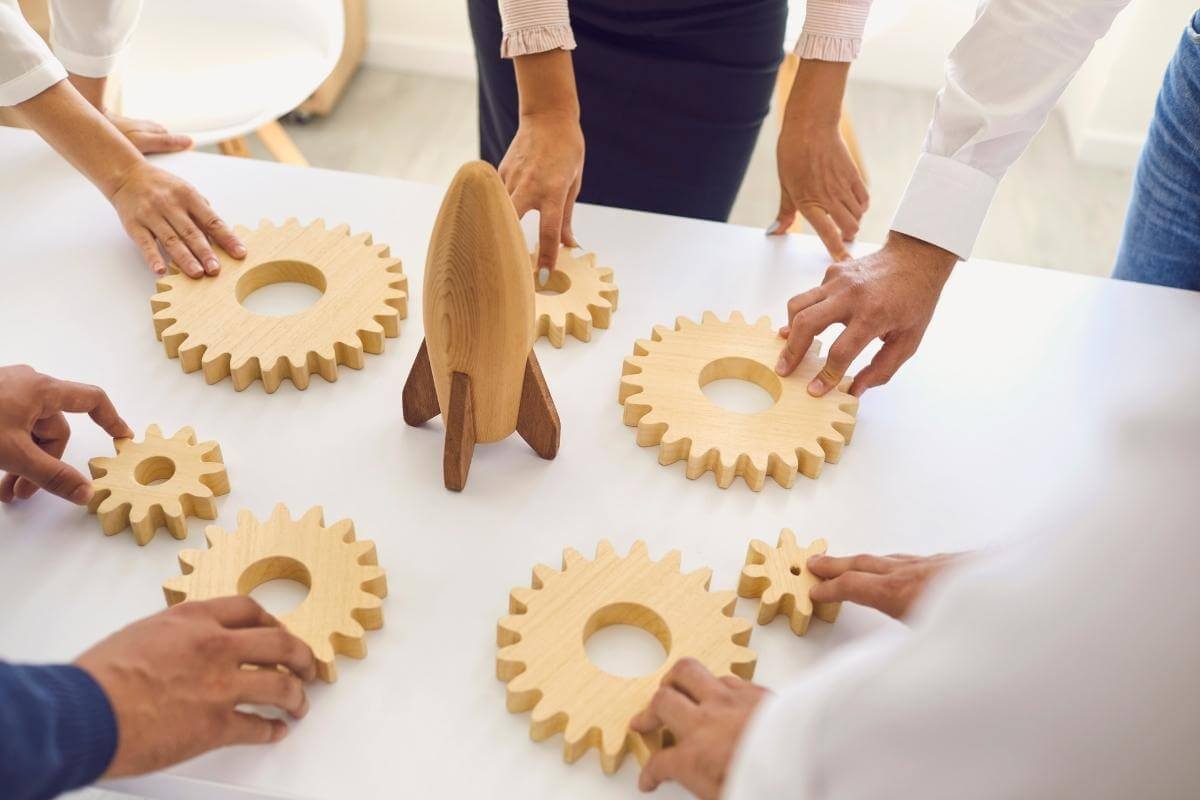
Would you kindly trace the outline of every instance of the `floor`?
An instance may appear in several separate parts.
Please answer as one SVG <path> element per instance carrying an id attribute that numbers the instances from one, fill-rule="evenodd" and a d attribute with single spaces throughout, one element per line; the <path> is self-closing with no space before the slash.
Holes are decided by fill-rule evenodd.
<path id="1" fill-rule="evenodd" d="M 332 116 L 287 128 L 313 166 L 392 176 L 433 183 L 447 183 L 460 163 L 477 156 L 475 93 L 473 82 L 363 68 Z M 1110 272 L 1131 184 L 1131 172 L 1078 164 L 1072 157 L 1062 121 L 1055 114 L 1002 184 L 976 249 L 978 257 L 1100 275 Z M 882 241 L 917 156 L 932 111 L 933 95 L 922 91 L 851 82 L 846 101 L 861 144 L 873 199 L 859 237 L 868 243 Z M 764 228 L 774 219 L 779 197 L 773 154 L 778 123 L 772 118 L 766 123 L 730 222 Z"/>

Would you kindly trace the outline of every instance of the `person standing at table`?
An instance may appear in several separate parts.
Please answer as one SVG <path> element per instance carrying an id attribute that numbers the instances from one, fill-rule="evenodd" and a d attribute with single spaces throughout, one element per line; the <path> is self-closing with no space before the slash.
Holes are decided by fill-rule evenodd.
<path id="1" fill-rule="evenodd" d="M 884 346 L 855 377 L 849 391 L 855 395 L 887 382 L 916 351 L 932 318 L 941 290 L 957 262 L 968 258 L 1001 179 L 1043 124 L 1070 80 L 1128 0 L 990 0 L 982 5 L 974 23 L 949 56 L 946 77 L 921 154 L 881 251 L 830 266 L 821 285 L 793 297 L 787 305 L 787 343 L 780 355 L 777 372 L 791 375 L 814 338 L 836 322 L 846 326 L 830 348 L 825 368 L 813 380 L 808 390 L 819 397 L 838 385 L 853 361 L 876 337 Z M 1113 277 L 1200 291 L 1200 13 L 1199 9 L 1185 27 L 1166 72 L 1137 170 Z"/>
<path id="2" fill-rule="evenodd" d="M 21 122 L 34 130 L 104 194 L 116 211 L 124 230 L 137 246 L 145 263 L 156 275 L 166 273 L 164 254 L 190 277 L 217 274 L 220 265 L 209 240 L 236 258 L 245 257 L 245 247 L 192 185 L 150 164 L 143 154 L 180 151 L 191 146 L 189 137 L 170 134 L 156 123 L 128 119 L 106 112 L 102 106 L 106 83 L 134 29 L 141 7 L 141 0 L 51 0 L 51 48 L 30 28 L 15 0 L 0 0 L 0 106 L 13 108 Z"/>
<path id="3" fill-rule="evenodd" d="M 250 598 L 241 596 L 180 604 L 127 626 L 89 649 L 70 664 L 20 665 L 0 661 L 0 795 L 6 800 L 39 800 L 87 785 L 102 777 L 117 778 L 162 769 L 221 746 L 278 742 L 289 732 L 286 722 L 236 710 L 243 703 L 275 706 L 299 720 L 309 709 L 303 685 L 316 677 L 312 650 Z M 71 432 L 66 413 L 86 413 L 114 439 L 133 436 L 106 394 L 97 387 L 49 378 L 25 366 L 0 367 L 0 494 L 0 504 L 27 499 L 41 490 L 83 507 L 92 497 L 91 482 L 61 459 Z M 245 663 L 267 668 L 244 670 Z"/>
<path id="4" fill-rule="evenodd" d="M 571 212 L 576 201 L 723 221 L 728 217 L 776 85 L 788 8 L 786 0 L 569 0 L 504 0 L 468 0 L 479 78 L 481 157 L 498 167 L 520 216 L 533 209 L 539 212 L 538 268 L 553 268 L 559 243 L 577 247 Z M 870 199 L 838 130 L 842 93 L 850 61 L 857 55 L 870 0 L 810 0 L 797 50 L 801 65 L 790 95 L 779 142 L 779 163 L 783 200 L 773 230 L 785 231 L 797 213 L 805 215 L 834 257 L 843 257 Z"/>

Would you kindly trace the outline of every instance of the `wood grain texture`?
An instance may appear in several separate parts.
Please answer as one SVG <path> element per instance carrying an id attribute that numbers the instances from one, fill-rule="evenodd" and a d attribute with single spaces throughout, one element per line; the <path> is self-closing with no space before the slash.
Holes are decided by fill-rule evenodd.
<path id="1" fill-rule="evenodd" d="M 160 527 L 166 527 L 177 540 L 187 538 L 187 517 L 216 519 L 215 497 L 230 492 L 230 484 L 219 446 L 215 441 L 198 442 L 194 431 L 189 427 L 182 428 L 170 438 L 165 438 L 158 425 L 150 425 L 143 440 L 121 439 L 115 441 L 116 457 L 94 457 L 89 463 L 94 493 L 87 510 L 97 515 L 104 533 L 111 536 L 129 527 L 138 545 L 146 545 Z"/>
<path id="2" fill-rule="evenodd" d="M 749 621 L 732 615 L 737 600 L 733 591 L 708 592 L 712 571 L 706 568 L 682 574 L 680 551 L 672 551 L 660 561 L 651 561 L 645 542 L 637 541 L 626 557 L 618 557 L 608 541 L 601 541 L 591 561 L 572 549 L 564 549 L 561 572 L 540 564 L 534 567 L 531 588 L 517 587 L 510 592 L 509 614 L 498 622 L 497 678 L 507 682 L 507 708 L 514 713 L 531 710 L 531 737 L 540 741 L 561 732 L 564 736 L 564 758 L 571 763 L 596 746 L 604 772 L 614 773 L 630 750 L 642 764 L 662 743 L 660 737 L 645 737 L 628 729 L 631 718 L 646 707 L 666 672 L 681 658 L 694 657 L 717 676 L 735 675 L 748 680 L 752 678 L 757 656 L 747 647 L 752 627 Z M 599 669 L 588 659 L 584 643 L 595 631 L 613 624 L 635 625 L 649 632 L 661 642 L 667 657 L 657 670 L 638 677 L 620 677 Z"/>
<path id="3" fill-rule="evenodd" d="M 453 373 L 470 375 L 477 442 L 495 442 L 515 432 L 524 380 L 525 364 L 534 340 L 534 295 L 532 270 L 515 210 L 495 169 L 479 160 L 461 167 L 443 199 L 431 236 L 424 279 L 424 321 L 428 355 L 442 412 L 447 413 Z"/>
<path id="4" fill-rule="evenodd" d="M 827 544 L 824 539 L 816 539 L 806 548 L 799 547 L 791 530 L 783 528 L 775 548 L 760 540 L 751 540 L 738 586 L 738 595 L 745 598 L 760 598 L 757 616 L 758 624 L 766 624 L 782 613 L 788 618 L 791 630 L 800 637 L 807 632 L 812 615 L 830 624 L 835 621 L 840 609 L 841 603 L 813 603 L 810 598 L 811 589 L 823 581 L 809 571 L 807 564 L 809 557 L 826 554 Z"/>
<path id="5" fill-rule="evenodd" d="M 293 218 L 280 227 L 264 220 L 256 230 L 236 228 L 249 253 L 240 261 L 214 248 L 221 261 L 221 273 L 195 281 L 172 267 L 172 273 L 160 279 L 151 302 L 156 332 L 170 358 L 178 357 L 185 372 L 201 370 L 210 385 L 230 376 L 238 392 L 260 379 L 266 392 L 273 393 L 286 378 L 298 389 L 307 389 L 312 372 L 335 382 L 339 364 L 361 369 L 365 353 L 383 353 L 385 338 L 399 336 L 401 319 L 407 315 L 407 282 L 398 259 L 390 257 L 388 246 L 373 244 L 370 233 L 351 234 L 346 225 L 327 230 L 322 219 L 303 227 Z M 240 302 L 260 287 L 279 282 L 300 282 L 316 288 L 322 295 L 311 307 L 289 316 L 267 316 L 253 313 Z"/>
<path id="6" fill-rule="evenodd" d="M 624 424 L 637 427 L 637 442 L 641 447 L 659 445 L 659 461 L 665 465 L 686 459 L 689 480 L 712 470 L 719 486 L 726 489 L 740 475 L 753 491 L 760 491 L 768 474 L 784 487 L 791 487 L 798 472 L 812 478 L 819 476 L 823 462 L 836 463 L 853 432 L 858 400 L 846 392 L 849 380 L 819 399 L 808 394 L 807 385 L 823 366 L 817 341 L 792 374 L 782 379 L 773 370 L 784 342 L 766 316 L 751 325 L 735 310 L 727 323 L 707 311 L 699 324 L 680 316 L 673 327 L 655 326 L 650 340 L 639 340 L 624 364 L 618 399 L 624 407 Z M 755 414 L 745 414 L 720 408 L 701 391 L 708 382 L 733 377 L 757 384 L 776 400 L 771 409 Z"/>
<path id="7" fill-rule="evenodd" d="M 517 426 L 517 431 L 520 435 L 538 455 L 544 459 L 552 459 L 557 455 L 561 433 L 561 423 L 554 403 L 535 354 L 531 351 L 528 358 Z"/>
<path id="8" fill-rule="evenodd" d="M 248 593 L 258 585 L 274 579 L 291 579 L 309 587 L 308 595 L 295 609 L 279 617 L 285 628 L 313 648 L 318 677 L 329 682 L 336 680 L 335 654 L 361 658 L 366 654 L 364 629 L 377 629 L 383 625 L 382 600 L 388 593 L 385 572 L 378 566 L 375 544 L 370 540 L 356 541 L 353 522 L 345 519 L 325 527 L 322 508 L 313 506 L 299 520 L 292 520 L 286 506 L 278 503 L 268 520 L 260 521 L 248 510 L 239 511 L 236 531 L 228 532 L 215 525 L 206 528 L 207 550 L 183 550 L 178 557 L 183 574 L 163 583 L 167 605 Z"/>
<path id="9" fill-rule="evenodd" d="M 405 422 L 411 426 L 419 426 L 439 415 L 441 411 L 438 401 L 428 356 L 427 343 L 423 340 L 417 356 L 411 368 L 402 393 L 402 405 Z"/>
<path id="10" fill-rule="evenodd" d="M 543 284 L 535 278 L 536 295 L 535 300 L 536 335 L 546 337 L 555 348 L 563 347 L 567 333 L 581 341 L 590 341 L 593 327 L 607 329 L 617 306 L 618 290 L 613 281 L 611 268 L 597 266 L 597 256 L 593 253 L 584 253 L 577 256 L 568 247 L 560 247 L 554 269 Z M 536 264 L 536 252 L 529 255 L 532 264 Z"/>
<path id="11" fill-rule="evenodd" d="M 476 436 L 472 384 L 470 376 L 456 371 L 452 376 L 449 408 L 445 416 L 446 430 L 443 459 L 444 485 L 452 491 L 462 491 L 466 484 L 476 441 Z"/>

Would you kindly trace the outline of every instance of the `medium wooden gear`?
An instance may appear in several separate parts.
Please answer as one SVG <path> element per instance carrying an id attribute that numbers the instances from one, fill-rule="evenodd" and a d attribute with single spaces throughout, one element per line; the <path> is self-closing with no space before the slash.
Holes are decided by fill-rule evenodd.
<path id="1" fill-rule="evenodd" d="M 160 527 L 166 527 L 176 539 L 186 539 L 188 516 L 211 520 L 216 518 L 215 496 L 227 494 L 231 489 L 218 443 L 211 441 L 199 443 L 192 428 L 184 427 L 169 439 L 164 437 L 158 425 L 150 425 L 142 442 L 122 438 L 115 441 L 116 457 L 95 457 L 89 461 L 94 493 L 87 510 L 97 515 L 104 533 L 111 536 L 129 527 L 138 545 L 146 545 Z"/>
<path id="2" fill-rule="evenodd" d="M 538 283 L 535 307 L 537 337 L 546 336 L 554 347 L 562 348 L 567 333 L 584 342 L 590 341 L 592 327 L 607 329 L 617 307 L 618 289 L 612 282 L 612 269 L 597 266 L 595 253 L 585 253 L 576 257 L 568 247 L 560 247 L 555 268 L 549 275 L 545 283 Z M 530 256 L 536 263 L 536 253 Z"/>
<path id="3" fill-rule="evenodd" d="M 398 259 L 390 258 L 387 245 L 373 245 L 370 233 L 351 236 L 347 225 L 328 230 L 320 219 L 303 228 L 294 217 L 279 227 L 264 219 L 257 230 L 236 228 L 249 253 L 241 262 L 218 250 L 222 269 L 218 275 L 193 280 L 174 269 L 157 283 L 158 293 L 151 298 L 155 329 L 170 358 L 179 357 L 185 373 L 201 369 L 210 385 L 230 375 L 236 390 L 241 391 L 260 377 L 267 393 L 274 392 L 286 377 L 299 389 L 306 389 L 313 371 L 331 382 L 336 380 L 339 363 L 361 369 L 364 353 L 383 353 L 385 337 L 399 336 L 399 320 L 407 315 L 407 282 Z M 263 286 L 281 282 L 305 283 L 323 294 L 311 308 L 286 316 L 263 316 L 250 311 L 240 302 Z"/>
<path id="4" fill-rule="evenodd" d="M 600 542 L 593 561 L 572 549 L 564 550 L 562 572 L 540 564 L 533 569 L 532 588 L 516 588 L 510 594 L 510 615 L 498 621 L 497 677 L 507 682 L 507 707 L 514 713 L 531 710 L 531 737 L 539 741 L 563 731 L 565 760 L 572 763 L 591 747 L 598 747 L 604 772 L 615 772 L 630 749 L 642 764 L 661 743 L 661 737 L 646 738 L 630 730 L 630 719 L 647 706 L 669 668 L 683 657 L 694 657 L 716 675 L 752 678 L 757 656 L 747 647 L 752 627 L 748 620 L 731 616 L 737 599 L 733 591 L 709 592 L 711 569 L 680 573 L 680 551 L 673 551 L 658 563 L 650 560 L 644 541 L 635 542 L 627 557 L 618 557 L 608 541 Z M 667 653 L 666 661 L 654 672 L 638 677 L 620 677 L 600 670 L 588 658 L 584 643 L 595 631 L 613 624 L 636 625 L 656 636 Z"/>
<path id="5" fill-rule="evenodd" d="M 823 366 L 817 341 L 789 377 L 779 377 L 773 369 L 784 344 L 765 315 L 752 326 L 736 310 L 726 323 L 707 310 L 700 324 L 679 316 L 674 329 L 656 325 L 651 340 L 639 340 L 624 363 L 619 395 L 626 425 L 636 426 L 639 446 L 660 445 L 659 462 L 665 466 L 686 458 L 688 479 L 694 479 L 711 469 L 720 488 L 726 488 L 741 475 L 753 491 L 760 491 L 768 474 L 784 487 L 791 487 L 798 472 L 815 479 L 824 461 L 836 463 L 853 432 L 858 399 L 845 392 L 848 382 L 819 398 L 809 395 L 807 385 Z M 701 388 L 714 380 L 736 378 L 758 384 L 776 400 L 772 408 L 753 415 L 726 410 L 707 399 Z"/>
<path id="6" fill-rule="evenodd" d="M 237 529 L 230 534 L 216 525 L 206 528 L 207 550 L 184 550 L 178 555 L 183 575 L 167 581 L 163 587 L 168 604 L 248 593 L 260 584 L 276 579 L 291 579 L 309 587 L 308 595 L 295 609 L 279 618 L 285 628 L 312 648 L 319 677 L 328 682 L 336 680 L 335 653 L 361 658 L 367 654 L 363 629 L 378 629 L 383 625 L 382 598 L 387 595 L 386 574 L 377 564 L 375 545 L 371 540 L 356 541 L 353 522 L 345 519 L 325 528 L 322 509 L 318 506 L 308 510 L 299 520 L 291 520 L 287 507 L 278 503 L 268 520 L 260 522 L 247 510 L 239 511 Z"/>
<path id="7" fill-rule="evenodd" d="M 788 616 L 792 632 L 801 637 L 807 632 L 810 620 L 813 615 L 826 622 L 834 623 L 840 610 L 841 603 L 812 603 L 810 596 L 811 589 L 823 581 L 809 571 L 807 564 L 809 557 L 825 554 L 827 545 L 825 539 L 817 539 L 806 548 L 799 547 L 792 530 L 782 529 L 777 546 L 773 547 L 760 540 L 751 540 L 738 586 L 737 595 L 746 598 L 760 598 L 757 619 L 758 624 L 766 624 L 780 614 Z"/>

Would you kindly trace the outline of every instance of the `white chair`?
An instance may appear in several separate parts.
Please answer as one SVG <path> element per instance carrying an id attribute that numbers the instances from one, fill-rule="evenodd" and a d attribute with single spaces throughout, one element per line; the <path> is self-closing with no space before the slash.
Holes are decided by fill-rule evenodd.
<path id="1" fill-rule="evenodd" d="M 244 137 L 256 132 L 272 156 L 285 163 L 307 164 L 277 120 L 300 105 L 331 73 L 341 54 L 344 37 L 344 0 L 147 0 L 121 71 L 120 114 L 157 121 L 173 132 L 190 135 L 198 145 L 218 144 L 223 154 L 248 155 Z"/>

